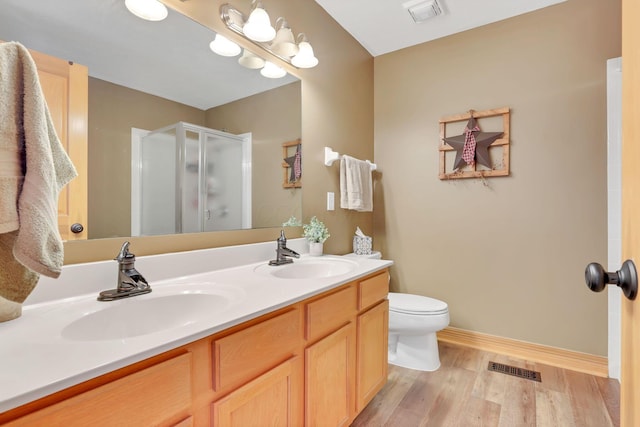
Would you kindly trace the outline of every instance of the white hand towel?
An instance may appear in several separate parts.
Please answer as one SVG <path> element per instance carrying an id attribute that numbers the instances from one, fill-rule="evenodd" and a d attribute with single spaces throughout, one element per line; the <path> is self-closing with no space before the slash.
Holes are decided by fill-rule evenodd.
<path id="1" fill-rule="evenodd" d="M 345 155 L 341 157 L 340 170 L 340 185 L 341 193 L 340 204 L 341 208 L 354 210 L 364 212 L 369 212 L 373 210 L 373 190 L 371 170 L 371 163 Z"/>

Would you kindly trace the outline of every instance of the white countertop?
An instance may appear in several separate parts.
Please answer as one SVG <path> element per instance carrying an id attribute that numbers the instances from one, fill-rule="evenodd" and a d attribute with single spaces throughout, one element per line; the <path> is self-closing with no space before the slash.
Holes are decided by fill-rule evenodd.
<path id="1" fill-rule="evenodd" d="M 101 302 L 96 300 L 98 291 L 114 287 L 117 270 L 115 260 L 64 267 L 60 282 L 45 279 L 42 291 L 36 292 L 26 301 L 21 318 L 0 324 L 0 413 L 109 372 L 205 337 L 264 314 L 305 299 L 390 266 L 392 261 L 354 257 L 348 259 L 357 263 L 351 272 L 326 278 L 308 279 L 284 279 L 258 273 L 254 270 L 272 258 L 274 243 L 269 243 L 146 257 L 140 257 L 135 267 L 147 278 L 153 290 L 151 293 L 117 301 Z M 147 299 L 186 293 L 198 294 L 207 292 L 224 293 L 232 300 L 231 304 L 191 317 L 185 312 L 180 324 L 170 328 L 131 337 L 96 340 L 81 340 L 70 336 L 64 329 L 75 320 L 107 308 L 139 303 Z M 289 247 L 300 247 L 304 244 L 293 240 Z M 250 262 L 242 265 L 232 265 L 240 262 Z"/>

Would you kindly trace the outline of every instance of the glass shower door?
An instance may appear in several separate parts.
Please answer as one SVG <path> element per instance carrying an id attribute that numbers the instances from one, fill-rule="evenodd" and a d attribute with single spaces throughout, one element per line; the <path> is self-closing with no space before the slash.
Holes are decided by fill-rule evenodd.
<path id="1" fill-rule="evenodd" d="M 203 174 L 204 218 L 203 231 L 211 231 L 230 230 L 243 228 L 243 145 L 241 141 L 228 137 L 223 134 L 217 134 L 206 132 L 204 136 L 204 157 L 205 173 Z"/>
<path id="2" fill-rule="evenodd" d="M 181 122 L 170 126 L 143 134 L 131 152 L 140 153 L 132 158 L 132 214 L 132 228 L 136 235 L 150 235 L 229 230 L 251 228 L 251 134 L 240 136 Z"/>
<path id="3" fill-rule="evenodd" d="M 180 214 L 181 233 L 190 233 L 202 231 L 203 212 L 201 207 L 203 203 L 202 190 L 202 162 L 201 139 L 200 132 L 185 129 L 182 135 L 184 137 L 182 171 L 180 187 L 182 208 Z"/>
<path id="4" fill-rule="evenodd" d="M 174 234 L 178 232 L 176 218 L 176 201 L 178 197 L 176 159 L 178 151 L 178 145 L 175 128 L 153 131 L 141 138 L 140 151 L 140 164 L 138 169 L 140 184 L 140 235 Z"/>

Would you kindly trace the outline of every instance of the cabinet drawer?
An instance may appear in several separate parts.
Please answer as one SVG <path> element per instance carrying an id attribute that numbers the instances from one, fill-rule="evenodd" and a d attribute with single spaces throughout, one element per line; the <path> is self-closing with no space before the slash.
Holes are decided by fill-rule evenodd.
<path id="1" fill-rule="evenodd" d="M 312 341 L 335 330 L 351 319 L 357 312 L 357 288 L 353 285 L 339 291 L 307 304 L 305 308 L 306 312 L 306 339 Z"/>
<path id="2" fill-rule="evenodd" d="M 358 310 L 362 310 L 382 300 L 387 298 L 389 287 L 389 275 L 387 271 L 362 281 L 358 283 L 359 290 Z"/>
<path id="3" fill-rule="evenodd" d="M 283 314 L 217 340 L 213 344 L 214 363 L 213 370 L 214 379 L 213 383 L 216 392 L 230 387 L 235 387 L 255 377 L 291 356 L 302 342 L 302 329 L 299 309 L 295 308 Z"/>
<path id="4" fill-rule="evenodd" d="M 9 423 L 8 426 L 81 426 L 104 425 L 120 426 L 131 425 L 164 425 L 172 418 L 184 419 L 190 409 L 192 384 L 191 379 L 192 362 L 191 353 L 186 353 L 62 401 Z"/>

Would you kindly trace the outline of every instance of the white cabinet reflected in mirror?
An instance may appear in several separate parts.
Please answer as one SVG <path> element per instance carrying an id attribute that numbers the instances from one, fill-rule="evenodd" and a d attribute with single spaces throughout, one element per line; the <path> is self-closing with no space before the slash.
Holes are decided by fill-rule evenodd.
<path id="1" fill-rule="evenodd" d="M 155 22 L 143 21 L 127 11 L 123 1 L 85 0 L 4 0 L 0 5 L 0 40 L 19 41 L 28 48 L 85 65 L 89 69 L 88 142 L 88 237 L 92 239 L 153 234 L 278 226 L 292 215 L 301 217 L 302 189 L 282 189 L 281 143 L 301 137 L 300 81 L 289 74 L 281 79 L 266 79 L 257 71 L 238 65 L 238 57 L 221 57 L 210 51 L 209 46 L 215 35 L 213 31 L 172 10 L 164 21 Z M 235 178 L 224 178 L 225 184 L 205 173 L 212 166 L 200 163 L 197 177 L 187 175 L 192 164 L 183 163 L 184 174 L 173 174 L 163 186 L 162 198 L 167 199 L 170 192 L 175 202 L 169 207 L 171 213 L 155 210 L 173 219 L 173 224 L 146 232 L 135 219 L 143 205 L 136 202 L 135 186 L 131 179 L 136 170 L 132 165 L 138 154 L 132 144 L 136 130 L 154 131 L 178 126 L 182 123 L 194 126 L 186 131 L 186 140 L 198 129 L 211 129 L 221 135 L 251 135 L 251 180 L 247 182 L 246 159 Z M 245 201 L 243 207 L 230 211 L 231 201 L 219 202 L 214 195 L 225 192 Z M 155 209 L 160 199 L 160 193 L 147 198 Z M 204 158 L 208 149 L 199 147 L 199 157 Z M 187 224 L 184 220 L 190 215 L 195 219 Z M 241 188 L 226 187 L 232 182 Z M 197 206 L 188 212 L 185 205 Z"/>

